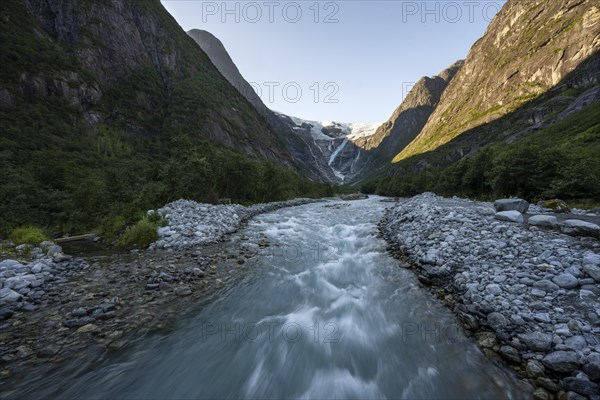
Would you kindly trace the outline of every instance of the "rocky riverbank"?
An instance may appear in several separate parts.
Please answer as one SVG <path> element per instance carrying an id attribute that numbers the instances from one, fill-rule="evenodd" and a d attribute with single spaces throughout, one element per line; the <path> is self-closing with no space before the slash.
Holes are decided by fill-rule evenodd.
<path id="1" fill-rule="evenodd" d="M 222 291 L 227 290 L 251 268 L 254 256 L 269 251 L 269 243 L 266 236 L 254 243 L 237 236 L 226 237 L 252 216 L 279 208 L 309 203 L 316 200 L 299 199 L 286 202 L 270 203 L 247 207 L 237 205 L 211 206 L 181 200 L 168 205 L 158 211 L 169 219 L 168 231 L 181 232 L 179 238 L 163 229 L 162 240 L 166 245 L 136 253 L 118 253 L 111 255 L 86 258 L 75 258 L 64 254 L 61 247 L 48 241 L 37 247 L 21 248 L 0 263 L 0 376 L 5 383 L 0 389 L 0 399 L 13 396 L 28 375 L 43 370 L 47 372 L 59 363 L 66 363 L 76 355 L 83 369 L 87 358 L 91 362 L 105 352 L 112 352 L 134 343 L 149 333 L 174 329 L 177 318 L 191 308 L 200 306 Z M 205 237 L 188 238 L 186 228 L 193 226 L 207 226 Z M 5 251 L 3 259 L 10 254 Z"/>
<path id="2" fill-rule="evenodd" d="M 573 237 L 542 227 L 496 220 L 493 204 L 457 199 L 448 199 L 426 193 L 398 203 L 388 210 L 380 225 L 381 232 L 395 254 L 416 270 L 420 281 L 431 288 L 456 314 L 484 352 L 493 357 L 501 357 L 530 385 L 535 399 L 600 399 L 600 241 L 590 237 Z"/>
<path id="3" fill-rule="evenodd" d="M 228 234 L 237 231 L 243 222 L 256 215 L 276 210 L 285 207 L 297 206 L 323 200 L 299 198 L 288 201 L 257 204 L 247 207 L 238 204 L 228 205 L 214 205 L 198 203 L 194 201 L 184 200 L 179 200 L 168 204 L 162 208 L 152 212 L 156 212 L 168 220 L 168 225 L 158 229 L 160 239 L 150 246 L 153 249 L 180 250 L 189 248 L 193 246 L 216 242 Z"/>

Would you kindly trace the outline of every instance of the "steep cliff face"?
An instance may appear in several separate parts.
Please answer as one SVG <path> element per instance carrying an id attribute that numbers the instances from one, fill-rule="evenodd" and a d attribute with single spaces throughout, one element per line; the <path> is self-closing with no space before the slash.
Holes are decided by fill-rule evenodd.
<path id="1" fill-rule="evenodd" d="M 200 138 L 209 139 L 252 156 L 291 165 L 292 161 L 270 126 L 222 76 L 206 56 L 185 33 L 157 0 L 143 1 L 120 0 L 101 2 L 66 0 L 7 0 L 3 5 L 1 22 L 3 34 L 2 70 L 0 89 L 0 109 L 24 111 L 32 104 L 47 102 L 66 104 L 82 129 L 91 129 L 99 124 L 106 124 L 147 137 L 172 135 L 181 132 Z"/>
<path id="2" fill-rule="evenodd" d="M 355 141 L 356 145 L 368 151 L 361 175 L 365 176 L 373 173 L 389 164 L 397 153 L 403 150 L 419 133 L 436 107 L 443 93 L 463 63 L 461 59 L 434 77 L 422 77 L 414 86 L 401 104 L 387 121 L 379 127 L 373 135 L 360 138 Z"/>
<path id="3" fill-rule="evenodd" d="M 395 157 L 394 162 L 422 153 L 431 151 L 448 142 L 470 129 L 492 121 L 511 112 L 548 91 L 600 48 L 600 9 L 594 0 L 571 0 L 550 2 L 543 0 L 527 1 L 509 0 L 491 23 L 485 34 L 472 48 L 463 65 L 442 95 L 438 105 L 419 135 Z"/>
<path id="4" fill-rule="evenodd" d="M 187 33 L 200 47 L 208 56 L 212 62 L 226 79 L 263 115 L 267 114 L 268 109 L 250 84 L 245 80 L 241 74 L 220 40 L 210 33 L 206 31 L 198 29 L 193 29 L 187 32 Z"/>

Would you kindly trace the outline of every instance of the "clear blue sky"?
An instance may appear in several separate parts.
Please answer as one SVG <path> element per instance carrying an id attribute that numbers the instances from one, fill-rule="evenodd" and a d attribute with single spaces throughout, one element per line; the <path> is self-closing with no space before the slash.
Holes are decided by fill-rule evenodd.
<path id="1" fill-rule="evenodd" d="M 246 80 L 254 84 L 266 105 L 272 109 L 309 120 L 331 120 L 343 122 L 381 122 L 386 120 L 400 103 L 414 82 L 424 75 L 435 75 L 457 60 L 465 58 L 472 44 L 484 34 L 490 20 L 506 1 L 319 1 L 228 1 L 162 0 L 162 3 L 186 31 L 195 28 L 209 31 L 221 40 Z"/>

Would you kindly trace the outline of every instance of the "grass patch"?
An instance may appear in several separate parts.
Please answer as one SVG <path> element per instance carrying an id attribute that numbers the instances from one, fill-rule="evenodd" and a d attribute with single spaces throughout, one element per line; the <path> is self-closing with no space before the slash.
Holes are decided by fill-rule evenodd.
<path id="1" fill-rule="evenodd" d="M 9 237 L 16 245 L 27 244 L 34 246 L 38 245 L 42 242 L 49 239 L 48 238 L 42 229 L 32 226 L 27 226 L 21 227 L 15 229 L 10 233 Z"/>

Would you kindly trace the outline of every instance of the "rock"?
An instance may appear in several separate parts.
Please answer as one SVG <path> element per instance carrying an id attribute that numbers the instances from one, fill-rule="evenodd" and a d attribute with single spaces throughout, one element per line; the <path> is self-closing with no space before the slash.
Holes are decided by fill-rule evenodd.
<path id="1" fill-rule="evenodd" d="M 571 208 L 563 201 L 558 199 L 553 199 L 551 200 L 541 201 L 537 203 L 537 205 L 544 208 L 549 209 L 556 213 L 567 213 L 571 212 Z"/>
<path id="2" fill-rule="evenodd" d="M 188 296 L 192 294 L 192 291 L 190 287 L 188 286 L 181 286 L 174 289 L 174 293 L 178 296 Z"/>
<path id="3" fill-rule="evenodd" d="M 78 317 L 76 318 L 82 317 L 88 314 L 88 310 L 84 307 L 80 307 L 72 311 L 71 314 L 74 317 Z"/>
<path id="4" fill-rule="evenodd" d="M 584 365 L 583 370 L 589 377 L 592 381 L 599 382 L 600 382 L 600 361 L 591 361 Z"/>
<path id="5" fill-rule="evenodd" d="M 519 352 L 514 347 L 505 345 L 500 347 L 500 354 L 506 358 L 506 359 L 515 364 L 520 364 L 521 362 L 521 358 Z"/>
<path id="6" fill-rule="evenodd" d="M 586 341 L 584 337 L 579 335 L 577 336 L 573 336 L 568 338 L 564 341 L 564 345 L 569 349 L 576 350 L 583 350 L 587 345 Z"/>
<path id="7" fill-rule="evenodd" d="M 551 349 L 552 343 L 552 335 L 547 333 L 536 332 L 529 333 L 518 335 L 518 337 L 526 346 L 532 350 L 537 351 L 547 351 Z"/>
<path id="8" fill-rule="evenodd" d="M 96 325 L 92 324 L 87 324 L 81 327 L 76 330 L 76 333 L 93 333 L 98 331 L 99 329 Z"/>
<path id="9" fill-rule="evenodd" d="M 551 396 L 545 389 L 541 388 L 536 388 L 532 394 L 534 400 L 549 400 L 552 398 Z"/>
<path id="10" fill-rule="evenodd" d="M 600 226 L 592 223 L 580 220 L 574 219 L 570 219 L 563 222 L 559 225 L 561 233 L 573 236 L 583 236 L 600 237 Z"/>
<path id="11" fill-rule="evenodd" d="M 528 360 L 527 363 L 526 367 L 526 371 L 529 377 L 533 378 L 537 378 L 543 376 L 545 371 L 543 364 L 536 360 Z"/>
<path id="12" fill-rule="evenodd" d="M 598 395 L 600 392 L 598 384 L 592 382 L 586 379 L 578 377 L 568 377 L 563 380 L 563 385 L 565 389 L 570 390 L 583 395 L 590 396 Z"/>
<path id="13" fill-rule="evenodd" d="M 589 264 L 583 266 L 583 270 L 593 279 L 597 282 L 600 282 L 600 267 Z"/>
<path id="14" fill-rule="evenodd" d="M 495 214 L 495 217 L 497 220 L 518 223 L 522 223 L 524 222 L 524 218 L 522 214 L 520 212 L 516 211 L 502 211 Z"/>
<path id="15" fill-rule="evenodd" d="M 598 254 L 590 252 L 586 252 L 584 255 L 583 260 L 583 265 L 587 265 L 600 266 L 600 254 Z"/>
<path id="16" fill-rule="evenodd" d="M 528 222 L 530 225 L 546 227 L 553 228 L 557 226 L 558 225 L 558 221 L 556 217 L 555 216 L 547 215 L 536 215 L 529 217 Z"/>
<path id="17" fill-rule="evenodd" d="M 17 261 L 12 259 L 8 259 L 0 262 L 0 270 L 5 269 L 17 269 L 17 270 L 23 267 L 23 265 Z"/>
<path id="18" fill-rule="evenodd" d="M 559 286 L 554 283 L 551 281 L 544 279 L 539 281 L 538 281 L 533 284 L 533 287 L 544 291 L 548 293 L 549 292 L 554 292 L 558 290 L 559 290 Z"/>
<path id="19" fill-rule="evenodd" d="M 503 292 L 501 288 L 498 284 L 488 284 L 486 287 L 486 292 L 488 293 L 496 296 L 502 294 Z"/>
<path id="20" fill-rule="evenodd" d="M 579 282 L 577 278 L 571 274 L 569 273 L 565 273 L 558 275 L 552 279 L 553 282 L 561 288 L 568 289 L 572 289 L 578 286 Z"/>
<path id="21" fill-rule="evenodd" d="M 203 277 L 207 274 L 204 271 L 199 268 L 195 267 L 197 268 L 193 268 L 192 272 L 195 276 L 199 277 Z"/>
<path id="22" fill-rule="evenodd" d="M 14 314 L 13 310 L 10 309 L 5 307 L 0 307 L 0 320 L 3 320 L 11 318 Z"/>
<path id="23" fill-rule="evenodd" d="M 9 304 L 11 304 L 21 300 L 22 297 L 23 296 L 9 288 L 5 287 L 5 288 L 0 289 L 0 301 Z"/>
<path id="24" fill-rule="evenodd" d="M 496 312 L 491 312 L 487 317 L 487 319 L 488 325 L 494 329 L 501 329 L 506 327 L 508 322 L 507 321 L 503 314 Z"/>
<path id="25" fill-rule="evenodd" d="M 225 286 L 224 282 L 220 279 L 216 279 L 215 281 L 215 285 L 217 288 L 221 288 Z"/>
<path id="26" fill-rule="evenodd" d="M 37 352 L 37 357 L 42 358 L 47 358 L 52 357 L 56 354 L 57 354 L 60 349 L 61 348 L 56 345 L 51 345 L 43 348 Z"/>
<path id="27" fill-rule="evenodd" d="M 558 372 L 569 373 L 578 369 L 579 364 L 576 352 L 572 351 L 555 351 L 545 356 L 542 361 L 545 366 L 553 371 Z"/>
<path id="28" fill-rule="evenodd" d="M 529 209 L 529 204 L 527 201 L 520 199 L 499 199 L 494 202 L 494 206 L 496 211 L 500 212 L 505 211 L 516 211 L 520 213 L 524 213 Z"/>

